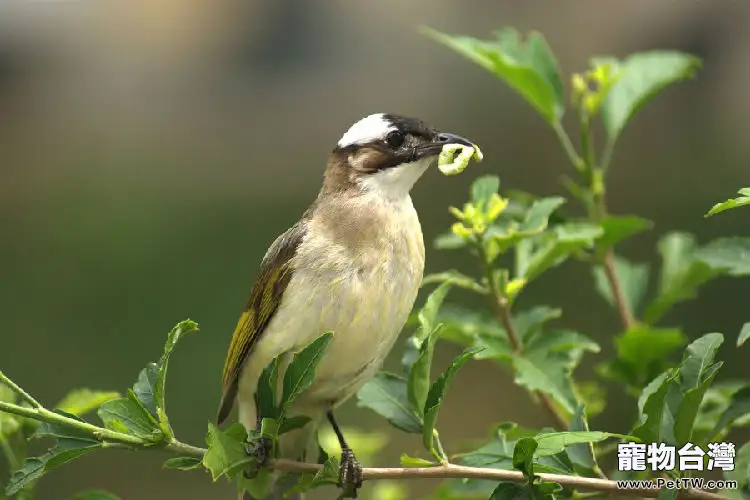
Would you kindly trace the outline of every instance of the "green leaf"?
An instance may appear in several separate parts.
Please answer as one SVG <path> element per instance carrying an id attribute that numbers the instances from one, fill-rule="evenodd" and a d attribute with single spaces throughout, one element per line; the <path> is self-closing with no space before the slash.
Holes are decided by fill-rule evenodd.
<path id="1" fill-rule="evenodd" d="M 693 432 L 693 441 L 699 444 L 724 440 L 726 436 L 733 427 L 741 427 L 750 425 L 750 409 L 743 413 L 742 409 L 746 391 L 750 387 L 750 383 L 731 379 L 713 383 L 704 396 L 695 421 Z M 724 415 L 733 407 L 737 407 L 728 416 L 726 423 L 720 423 Z"/>
<path id="2" fill-rule="evenodd" d="M 443 340 L 449 340 L 470 347 L 481 332 L 491 336 L 508 339 L 505 331 L 499 324 L 495 318 L 486 313 L 467 309 L 452 304 L 448 304 L 441 308 L 437 320 L 442 326 L 440 338 Z"/>
<path id="3" fill-rule="evenodd" d="M 583 443 L 574 443 L 569 445 L 567 451 L 568 455 L 572 462 L 588 471 L 592 471 L 597 467 L 596 459 L 591 445 L 588 441 Z M 589 432 L 589 425 L 586 416 L 585 407 L 579 404 L 570 422 L 569 427 L 570 432 Z"/>
<path id="4" fill-rule="evenodd" d="M 153 388 L 153 397 L 156 404 L 156 409 L 161 430 L 166 435 L 172 437 L 173 433 L 169 424 L 166 412 L 165 388 L 167 372 L 170 357 L 177 344 L 185 334 L 198 330 L 198 324 L 191 320 L 184 320 L 177 324 L 168 334 L 163 353 L 158 364 L 158 374 L 156 382 Z"/>
<path id="5" fill-rule="evenodd" d="M 683 271 L 690 263 L 693 259 L 693 253 L 696 247 L 695 237 L 692 234 L 680 232 L 672 232 L 660 237 L 658 244 L 658 248 L 662 261 L 661 273 L 659 285 L 659 293 L 663 293 L 671 287 L 673 282 L 678 280 Z"/>
<path id="6" fill-rule="evenodd" d="M 673 419 L 674 438 L 678 444 L 691 441 L 696 417 L 706 392 L 713 381 L 722 363 L 714 363 L 716 352 L 723 341 L 723 335 L 716 333 L 709 333 L 692 342 L 687 348 L 678 372 L 679 373 L 678 386 L 670 388 L 667 394 L 667 401 L 669 412 Z"/>
<path id="7" fill-rule="evenodd" d="M 278 432 L 279 435 L 301 428 L 308 424 L 312 419 L 309 417 L 302 415 L 290 417 L 283 419 L 279 427 Z"/>
<path id="8" fill-rule="evenodd" d="M 732 276 L 745 276 L 750 275 L 750 237 L 734 237 L 732 238 L 724 238 L 713 241 L 704 247 L 696 251 L 695 255 L 697 259 L 705 263 L 713 269 L 720 272 L 724 272 Z"/>
<path id="9" fill-rule="evenodd" d="M 747 205 L 750 205 L 750 188 L 743 188 L 738 192 L 741 196 L 733 199 L 729 199 L 723 202 L 715 204 L 705 215 L 706 218 L 718 213 L 731 209 Z"/>
<path id="10" fill-rule="evenodd" d="M 287 369 L 283 381 L 283 394 L 280 406 L 282 408 L 281 415 L 292 401 L 301 393 L 309 387 L 313 380 L 316 367 L 333 337 L 333 332 L 327 332 L 319 337 L 298 353 L 295 353 L 293 359 Z"/>
<path id="11" fill-rule="evenodd" d="M 276 392 L 278 384 L 278 370 L 280 362 L 280 357 L 275 357 L 263 371 L 259 378 L 256 393 L 256 403 L 258 407 L 258 414 L 262 416 L 277 419 L 280 417 L 280 409 L 277 405 L 277 399 Z"/>
<path id="12" fill-rule="evenodd" d="M 609 215 L 600 222 L 603 232 L 600 238 L 597 239 L 597 252 L 600 257 L 609 249 L 624 240 L 653 227 L 653 222 L 649 220 L 634 216 L 615 216 Z"/>
<path id="13" fill-rule="evenodd" d="M 629 438 L 620 434 L 596 431 L 580 431 L 572 432 L 558 432 L 538 434 L 535 438 L 537 445 L 535 456 L 539 457 L 555 455 L 563 451 L 569 446 L 578 444 L 599 442 L 609 438 Z"/>
<path id="14" fill-rule="evenodd" d="M 476 359 L 486 359 L 490 358 L 499 359 L 505 362 L 509 362 L 513 356 L 513 351 L 509 344 L 507 332 L 501 327 L 496 319 L 479 315 L 475 312 L 465 311 L 458 312 L 453 308 L 445 311 L 439 318 L 444 325 L 440 338 L 445 338 L 485 349 L 476 355 Z M 583 335 L 576 339 L 569 337 L 565 339 L 566 334 L 541 335 L 542 329 L 546 323 L 561 316 L 563 310 L 544 306 L 539 306 L 517 313 L 514 321 L 516 329 L 523 344 L 527 344 L 527 350 L 533 345 L 540 344 L 571 345 L 570 340 L 574 343 L 579 340 L 583 341 Z"/>
<path id="15" fill-rule="evenodd" d="M 108 401 L 100 406 L 97 413 L 107 429 L 137 436 L 151 441 L 157 443 L 165 437 L 162 432 L 155 424 L 152 418 L 147 411 L 138 401 L 136 397 L 131 391 L 127 397 Z"/>
<path id="16" fill-rule="evenodd" d="M 677 370 L 668 370 L 655 378 L 645 387 L 638 401 L 639 415 L 639 421 L 630 433 L 632 435 L 639 438 L 643 442 L 663 442 L 661 430 L 662 423 L 665 407 L 665 400 L 671 383 L 676 380 L 678 374 Z"/>
<path id="17" fill-rule="evenodd" d="M 567 201 L 561 197 L 549 197 L 535 200 L 529 209 L 523 221 L 519 227 L 517 232 L 527 235 L 531 235 L 539 233 L 548 227 L 550 216 L 561 206 Z"/>
<path id="18" fill-rule="evenodd" d="M 512 361 L 515 373 L 515 382 L 520 385 L 532 391 L 538 390 L 550 395 L 553 399 L 569 413 L 573 413 L 578 403 L 573 390 L 571 379 L 568 359 L 565 354 L 552 352 L 543 357 L 530 358 L 525 354 L 514 357 Z"/>
<path id="19" fill-rule="evenodd" d="M 435 288 L 428 296 L 423 307 L 419 311 L 417 316 L 419 324 L 419 328 L 414 335 L 417 341 L 417 347 L 421 346 L 421 343 L 438 327 L 437 319 L 439 311 L 448 293 L 453 286 L 453 282 L 447 281 Z"/>
<path id="20" fill-rule="evenodd" d="M 704 396 L 706 392 L 712 383 L 722 363 L 720 362 L 713 365 L 709 366 L 701 376 L 700 381 L 697 386 L 689 389 L 682 394 L 682 398 L 679 402 L 677 408 L 674 418 L 674 437 L 678 443 L 686 443 L 691 441 L 696 417 Z"/>
<path id="21" fill-rule="evenodd" d="M 222 476 L 227 476 L 230 480 L 237 471 L 255 462 L 254 458 L 249 456 L 245 450 L 245 443 L 247 439 L 247 433 L 244 427 L 238 423 L 233 424 L 224 430 L 218 428 L 209 421 L 206 442 L 209 447 L 202 460 L 203 465 L 211 472 L 212 478 L 215 481 Z"/>
<path id="22" fill-rule="evenodd" d="M 733 471 L 724 471 L 724 479 L 737 481 L 738 485 L 746 490 L 750 481 L 750 442 L 747 442 L 739 448 L 736 452 L 734 463 L 735 463 L 735 467 Z"/>
<path id="23" fill-rule="evenodd" d="M 556 226 L 551 232 L 545 234 L 538 248 L 531 256 L 526 267 L 523 271 L 523 278 L 531 280 L 537 277 L 547 270 L 562 263 L 572 254 L 592 245 L 595 239 L 602 235 L 602 229 L 594 225 L 583 223 L 570 223 Z"/>
<path id="24" fill-rule="evenodd" d="M 423 439 L 423 443 L 428 450 L 433 450 L 434 431 L 440 406 L 453 378 L 457 372 L 463 365 L 467 361 L 483 349 L 479 348 L 469 348 L 453 359 L 449 366 L 438 378 L 431 386 L 424 405 L 424 422 L 422 430 Z"/>
<path id="25" fill-rule="evenodd" d="M 407 380 L 395 374 L 381 371 L 369 382 L 360 389 L 357 394 L 358 406 L 369 408 L 387 419 L 395 427 L 408 433 L 420 433 L 422 426 L 421 420 L 411 407 L 407 394 Z"/>
<path id="26" fill-rule="evenodd" d="M 427 35 L 478 64 L 500 78 L 536 109 L 549 124 L 554 125 L 558 124 L 563 114 L 565 105 L 564 90 L 559 74 L 558 66 L 553 54 L 541 34 L 531 32 L 525 43 L 520 39 L 518 32 L 511 28 L 505 28 L 497 33 L 497 39 L 493 41 L 483 41 L 471 37 L 446 35 L 430 29 L 424 30 Z"/>
<path id="27" fill-rule="evenodd" d="M 237 476 L 238 489 L 249 494 L 251 498 L 258 499 L 266 498 L 270 492 L 271 482 L 271 470 L 267 468 L 263 468 L 258 470 L 256 475 L 251 478 L 240 475 Z"/>
<path id="28" fill-rule="evenodd" d="M 512 460 L 513 468 L 522 472 L 527 478 L 534 478 L 533 458 L 538 445 L 537 441 L 532 438 L 520 438 L 514 448 Z"/>
<path id="29" fill-rule="evenodd" d="M 452 232 L 448 232 L 437 236 L 433 242 L 433 247 L 438 250 L 452 250 L 464 248 L 468 245 L 467 241 L 463 238 Z"/>
<path id="30" fill-rule="evenodd" d="M 549 307 L 544 305 L 542 306 L 536 306 L 530 309 L 519 312 L 515 316 L 515 325 L 521 338 L 525 341 L 529 341 L 541 334 L 543 327 L 549 322 L 562 316 L 562 309 Z"/>
<path id="31" fill-rule="evenodd" d="M 97 408 L 108 401 L 121 397 L 119 393 L 115 392 L 94 391 L 86 388 L 71 390 L 55 407 L 69 414 L 80 416 L 85 414 Z"/>
<path id="32" fill-rule="evenodd" d="M 633 54 L 613 68 L 619 75 L 617 80 L 612 86 L 606 96 L 602 110 L 602 117 L 610 142 L 615 142 L 628 122 L 647 101 L 669 85 L 692 77 L 700 66 L 700 60 L 693 56 L 677 52 L 661 51 L 654 51 Z"/>
<path id="33" fill-rule="evenodd" d="M 329 457 L 324 464 L 323 468 L 314 475 L 310 474 L 306 474 L 301 477 L 299 482 L 296 486 L 285 492 L 285 498 L 293 494 L 308 491 L 321 486 L 328 485 L 334 485 L 338 484 L 339 476 L 339 460 L 335 457 Z"/>
<path id="34" fill-rule="evenodd" d="M 737 347 L 741 347 L 749 338 L 750 340 L 750 322 L 744 324 L 738 336 L 737 343 Z"/>
<path id="35" fill-rule="evenodd" d="M 196 469 L 202 467 L 202 459 L 197 457 L 187 456 L 181 456 L 168 459 L 163 464 L 163 468 L 168 469 L 173 469 L 184 470 L 184 471 Z"/>
<path id="36" fill-rule="evenodd" d="M 456 287 L 471 291 L 483 295 L 489 293 L 488 288 L 479 283 L 473 278 L 463 274 L 455 270 L 450 270 L 439 273 L 430 274 L 424 277 L 422 282 L 422 286 L 429 284 L 438 283 L 449 282 Z"/>
<path id="37" fill-rule="evenodd" d="M 38 479 L 44 474 L 102 446 L 98 441 L 87 439 L 69 439 L 65 438 L 58 440 L 57 444 L 41 457 L 26 459 L 22 467 L 14 472 L 5 487 L 5 494 L 9 496 L 13 496 L 30 483 Z"/>
<path id="38" fill-rule="evenodd" d="M 619 256 L 615 256 L 614 261 L 615 273 L 619 280 L 624 295 L 630 310 L 637 313 L 647 290 L 649 279 L 649 268 L 648 264 L 633 263 Z M 596 288 L 600 295 L 613 307 L 617 306 L 612 290 L 611 286 L 603 266 L 595 266 L 593 270 Z"/>
<path id="39" fill-rule="evenodd" d="M 471 189 L 471 203 L 481 210 L 485 206 L 492 196 L 492 195 L 499 192 L 500 181 L 499 177 L 495 175 L 485 175 L 477 178 L 472 182 Z"/>
<path id="40" fill-rule="evenodd" d="M 678 303 L 694 298 L 699 287 L 720 273 L 707 264 L 697 259 L 695 236 L 686 233 L 674 232 L 666 235 L 660 239 L 658 246 L 662 259 L 661 275 L 659 283 L 658 295 L 645 311 L 645 320 L 652 324 L 659 320 L 671 307 Z"/>
<path id="41" fill-rule="evenodd" d="M 615 338 L 615 342 L 618 354 L 616 360 L 608 365 L 610 372 L 626 382 L 632 388 L 639 389 L 661 372 L 668 366 L 668 356 L 677 349 L 685 344 L 686 338 L 680 330 L 668 328 L 656 328 L 645 325 L 636 325 Z"/>
<path id="42" fill-rule="evenodd" d="M 31 437 L 36 438 L 49 437 L 57 439 L 64 438 L 88 440 L 92 439 L 89 432 L 64 424 L 45 422 L 41 422 Z M 55 410 L 56 413 L 80 422 L 84 422 L 81 418 L 75 415 L 58 410 Z"/>
<path id="43" fill-rule="evenodd" d="M 596 353 L 600 351 L 599 345 L 588 337 L 577 332 L 569 330 L 554 330 L 535 337 L 527 344 L 526 349 L 527 354 L 533 355 L 538 353 L 539 355 L 550 352 L 561 352 L 570 354 L 573 350 L 586 351 Z"/>
<path id="44" fill-rule="evenodd" d="M 138 400 L 151 415 L 154 419 L 158 419 L 157 403 L 154 397 L 154 393 L 159 377 L 159 367 L 156 363 L 150 362 L 141 371 L 136 382 L 133 387 L 133 391 Z"/>
<path id="45" fill-rule="evenodd" d="M 705 372 L 712 364 L 718 349 L 723 342 L 723 335 L 719 333 L 710 333 L 702 336 L 688 345 L 680 371 L 681 387 L 685 390 L 694 388 L 701 384 L 704 379 Z"/>
<path id="46" fill-rule="evenodd" d="M 644 368 L 656 360 L 662 360 L 685 343 L 685 336 L 680 330 L 671 328 L 654 328 L 643 325 L 639 325 L 626 330 L 622 335 L 616 338 L 616 345 L 619 358 Z"/>
<path id="47" fill-rule="evenodd" d="M 402 467 L 412 468 L 416 468 L 431 467 L 435 466 L 436 464 L 428 460 L 423 459 L 418 457 L 412 457 L 404 453 L 403 452 L 400 459 L 400 463 Z"/>
<path id="48" fill-rule="evenodd" d="M 411 366 L 408 373 L 408 381 L 407 394 L 413 410 L 421 417 L 424 417 L 425 405 L 430 387 L 430 372 L 434 349 L 435 344 L 439 336 L 440 328 L 436 327 L 424 340 L 419 348 L 419 352 L 416 360 Z"/>
<path id="49" fill-rule="evenodd" d="M 102 490 L 89 490 L 76 494 L 71 500 L 120 500 L 120 497 L 112 493 Z"/>
<path id="50" fill-rule="evenodd" d="M 500 482 L 492 493 L 489 500 L 537 500 L 531 487 L 525 484 L 518 484 L 510 482 Z"/>
<path id="51" fill-rule="evenodd" d="M 556 330 L 543 333 L 534 337 L 525 344 L 524 356 L 541 366 L 548 367 L 556 376 L 562 373 L 567 379 L 579 364 L 585 352 L 600 352 L 600 346 L 587 337 L 579 333 L 568 330 Z M 572 381 L 565 379 L 560 381 L 566 392 L 572 389 Z"/>
<path id="52" fill-rule="evenodd" d="M 268 438 L 269 439 L 275 441 L 279 435 L 280 425 L 276 419 L 265 417 L 264 416 L 261 420 L 259 433 L 260 437 Z M 259 432 L 255 429 L 254 433 L 256 436 Z"/>

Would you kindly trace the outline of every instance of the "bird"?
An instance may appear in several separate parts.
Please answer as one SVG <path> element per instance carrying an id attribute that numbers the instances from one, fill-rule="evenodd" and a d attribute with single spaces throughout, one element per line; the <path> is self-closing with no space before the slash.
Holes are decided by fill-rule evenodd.
<path id="1" fill-rule="evenodd" d="M 240 423 L 249 431 L 256 429 L 260 421 L 255 398 L 258 379 L 271 360 L 298 352 L 326 331 L 333 331 L 332 339 L 316 369 L 311 386 L 295 399 L 288 414 L 310 417 L 307 425 L 279 437 L 278 456 L 296 460 L 305 458 L 318 426 L 327 418 L 335 432 L 342 450 L 339 486 L 351 485 L 354 499 L 362 481 L 360 465 L 337 424 L 333 412 L 375 376 L 406 323 L 421 286 L 425 262 L 425 250 L 420 222 L 410 195 L 411 189 L 428 169 L 436 164 L 445 144 L 473 145 L 468 139 L 439 131 L 419 119 L 390 113 L 375 113 L 358 120 L 344 133 L 328 157 L 319 194 L 298 221 L 276 239 L 264 255 L 257 278 L 233 334 L 224 365 L 221 400 L 216 421 L 221 426 L 236 404 Z"/>

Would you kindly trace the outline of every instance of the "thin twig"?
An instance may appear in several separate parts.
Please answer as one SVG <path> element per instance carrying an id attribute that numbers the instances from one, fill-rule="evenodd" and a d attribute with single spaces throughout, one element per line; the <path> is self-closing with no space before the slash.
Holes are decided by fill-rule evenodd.
<path id="1" fill-rule="evenodd" d="M 560 123 L 556 123 L 553 128 L 569 160 L 578 171 L 581 171 L 583 167 L 583 162 L 572 143 L 569 136 Z"/>
<path id="2" fill-rule="evenodd" d="M 634 326 L 635 320 L 628 301 L 624 294 L 620 280 L 616 270 L 613 250 L 609 249 L 605 254 L 603 260 L 603 266 L 606 277 L 610 285 L 618 312 L 623 326 L 627 330 Z"/>
<path id="3" fill-rule="evenodd" d="M 161 446 L 137 437 L 112 431 L 49 411 L 44 408 L 32 409 L 5 402 L 0 402 L 0 410 L 37 420 L 63 425 L 88 432 L 102 442 L 106 442 L 108 447 L 119 447 L 143 449 L 159 449 L 198 458 L 202 457 L 207 450 L 174 440 Z M 527 480 L 521 472 L 515 471 L 469 467 L 450 464 L 441 464 L 440 466 L 428 468 L 364 468 L 363 477 L 368 480 L 429 478 L 438 479 L 454 478 L 465 479 L 484 479 L 500 481 L 524 482 Z M 636 495 L 653 498 L 658 495 L 659 489 L 619 489 L 616 482 L 602 479 L 552 474 L 537 474 L 542 480 L 559 483 L 565 487 L 604 492 L 615 495 Z M 269 461 L 269 468 L 290 473 L 315 473 L 321 469 L 322 465 L 279 459 Z M 681 490 L 681 497 L 689 499 L 722 500 L 726 497 L 700 490 Z"/>
<path id="4" fill-rule="evenodd" d="M 567 430 L 569 425 L 567 419 L 561 414 L 557 408 L 549 395 L 538 390 L 535 394 L 539 397 L 541 405 L 542 405 L 555 422 L 556 426 L 561 430 Z"/>
<path id="5" fill-rule="evenodd" d="M 0 383 L 4 384 L 7 386 L 22 399 L 30 404 L 34 408 L 40 408 L 41 404 L 14 382 L 6 376 L 0 370 Z"/>
<path id="6" fill-rule="evenodd" d="M 495 296 L 494 291 L 492 300 L 495 305 L 496 314 L 498 320 L 506 331 L 512 349 L 515 354 L 521 354 L 522 346 L 519 333 L 516 328 L 511 315 L 510 308 L 507 302 L 507 300 L 500 296 Z"/>
<path id="7" fill-rule="evenodd" d="M 498 322 L 502 325 L 506 332 L 508 340 L 514 355 L 521 354 L 523 347 L 520 335 L 513 321 L 510 304 L 500 291 L 492 274 L 492 268 L 481 241 L 477 246 L 483 265 L 490 292 L 489 297 L 492 307 L 495 312 Z M 544 409 L 548 412 L 558 428 L 562 430 L 567 429 L 568 425 L 567 419 L 558 411 L 549 395 L 539 391 L 532 392 L 539 400 Z"/>
<path id="8" fill-rule="evenodd" d="M 609 140 L 606 144 L 601 167 L 597 168 L 595 154 L 595 150 L 590 121 L 587 116 L 581 126 L 581 145 L 583 157 L 578 161 L 583 161 L 583 171 L 587 173 L 590 191 L 594 201 L 593 206 L 589 207 L 589 218 L 593 221 L 599 223 L 606 217 L 607 211 L 605 189 L 603 182 L 604 173 L 611 159 L 614 142 Z M 635 323 L 632 311 L 623 291 L 622 285 L 616 271 L 614 259 L 614 249 L 608 248 L 602 262 L 607 280 L 610 286 L 622 324 L 625 329 L 631 328 Z"/>
<path id="9" fill-rule="evenodd" d="M 514 323 L 509 305 L 505 299 L 497 296 L 497 300 L 493 301 L 497 303 L 497 310 L 498 318 L 508 334 L 509 339 L 519 339 L 520 337 Z M 559 411 L 554 404 L 550 396 L 542 391 L 537 391 L 533 393 L 539 398 L 539 400 L 542 406 L 551 417 L 559 429 L 564 430 L 568 428 L 568 421 Z M 516 340 L 518 343 L 518 349 L 514 348 L 514 353 L 519 355 L 522 348 L 520 341 Z"/>
<path id="10" fill-rule="evenodd" d="M 522 472 L 496 469 L 471 467 L 450 464 L 427 468 L 363 468 L 363 479 L 368 480 L 401 479 L 430 478 L 439 479 L 482 479 L 500 481 L 508 481 L 522 483 L 528 481 Z M 634 495 L 652 498 L 657 498 L 660 490 L 656 488 L 622 489 L 617 487 L 617 482 L 613 481 L 587 477 L 540 473 L 536 474 L 541 480 L 560 484 L 565 487 L 604 492 L 614 495 Z M 269 465 L 272 469 L 289 473 L 315 473 L 322 469 L 322 465 L 278 459 L 270 461 Z M 680 490 L 680 498 L 690 499 L 723 500 L 728 498 L 707 491 L 690 489 Z"/>
<path id="11" fill-rule="evenodd" d="M 514 354 L 519 354 L 522 349 L 522 345 L 519 334 L 514 326 L 510 316 L 507 299 L 502 294 L 497 285 L 497 283 L 493 276 L 492 267 L 483 245 L 480 241 L 477 246 L 484 269 L 486 279 L 487 279 L 490 292 L 489 297 L 492 307 L 496 314 L 498 320 L 505 329 L 511 348 Z"/>

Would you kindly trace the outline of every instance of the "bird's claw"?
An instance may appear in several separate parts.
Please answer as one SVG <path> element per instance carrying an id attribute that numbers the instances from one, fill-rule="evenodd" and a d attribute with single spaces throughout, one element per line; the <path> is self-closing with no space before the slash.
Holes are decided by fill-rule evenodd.
<path id="1" fill-rule="evenodd" d="M 362 485 L 363 479 L 362 466 L 356 458 L 352 450 L 345 447 L 342 451 L 339 474 L 339 482 L 338 486 L 343 489 L 342 498 L 357 498 L 357 491 Z"/>
<path id="2" fill-rule="evenodd" d="M 270 439 L 258 435 L 258 436 L 252 438 L 244 444 L 244 448 L 247 455 L 255 459 L 255 462 L 251 464 L 250 469 L 243 472 L 243 473 L 246 478 L 251 479 L 257 474 L 259 470 L 267 464 L 271 454 L 271 448 L 272 444 Z"/>

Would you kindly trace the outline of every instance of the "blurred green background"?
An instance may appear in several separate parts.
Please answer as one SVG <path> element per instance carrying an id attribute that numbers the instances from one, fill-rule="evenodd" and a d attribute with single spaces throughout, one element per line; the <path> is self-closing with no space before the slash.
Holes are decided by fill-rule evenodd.
<path id="1" fill-rule="evenodd" d="M 571 172 L 552 132 L 519 97 L 488 73 L 417 33 L 418 25 L 482 37 L 505 25 L 543 32 L 557 55 L 564 74 L 586 69 L 589 56 L 663 48 L 691 52 L 705 60 L 698 79 L 670 89 L 645 108 L 630 125 L 618 145 L 609 182 L 611 212 L 637 214 L 656 221 L 655 229 L 619 249 L 631 259 L 655 261 L 655 239 L 669 229 L 693 231 L 702 242 L 716 236 L 750 232 L 748 213 L 739 209 L 705 221 L 704 211 L 750 183 L 750 59 L 750 2 L 579 1 L 563 3 L 540 0 L 481 2 L 433 0 L 363 2 L 295 0 L 82 0 L 0 2 L 0 368 L 50 406 L 74 386 L 122 390 L 131 385 L 143 364 L 158 357 L 168 329 L 187 316 L 199 322 L 203 331 L 181 343 L 170 368 L 169 411 L 173 425 L 183 441 L 200 444 L 219 399 L 221 367 L 228 340 L 267 246 L 294 222 L 316 195 L 327 153 L 350 124 L 366 114 L 383 111 L 417 116 L 439 128 L 467 136 L 482 146 L 486 162 L 453 179 L 430 172 L 412 192 L 426 234 L 428 272 L 454 267 L 475 273 L 474 263 L 461 254 L 433 251 L 429 242 L 452 222 L 446 206 L 462 204 L 472 178 L 487 171 L 500 174 L 504 188 L 526 189 L 542 196 L 561 192 L 559 176 Z M 51 474 L 40 483 L 38 499 L 61 499 L 88 487 L 108 488 L 126 500 L 234 498 L 228 483 L 212 485 L 208 474 L 161 470 L 159 453 L 97 452 Z M 507 373 L 486 362 L 474 362 L 461 371 L 441 413 L 440 427 L 448 453 L 456 453 L 467 439 L 482 439 L 490 423 L 511 420 L 535 427 L 549 423 Z M 591 376 L 593 365 L 612 352 L 611 337 L 619 331 L 615 315 L 595 293 L 586 267 L 569 263 L 530 287 L 519 307 L 545 303 L 566 308 L 562 322 L 599 340 L 605 352 L 586 357 L 580 375 Z M 749 373 L 731 340 L 748 317 L 750 282 L 719 280 L 702 289 L 699 300 L 677 307 L 666 323 L 683 325 L 691 338 L 708 331 L 726 332 L 724 377 Z M 634 400 L 615 396 L 592 426 L 625 432 L 634 415 Z M 384 427 L 384 421 L 349 402 L 339 417 L 344 425 L 366 428 Z M 381 464 L 396 464 L 401 452 L 415 453 L 421 448 L 417 437 L 395 433 Z M 435 366 L 443 366 L 458 348 L 441 344 Z M 414 483 L 414 492 L 426 492 L 435 484 L 423 481 Z M 396 365 L 401 346 L 388 362 Z"/>

